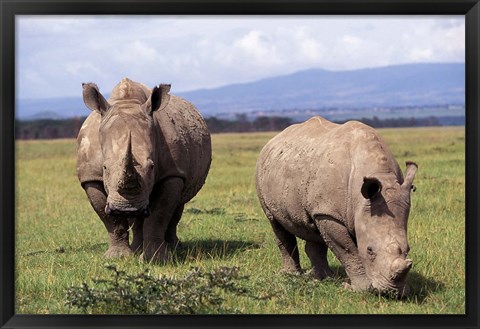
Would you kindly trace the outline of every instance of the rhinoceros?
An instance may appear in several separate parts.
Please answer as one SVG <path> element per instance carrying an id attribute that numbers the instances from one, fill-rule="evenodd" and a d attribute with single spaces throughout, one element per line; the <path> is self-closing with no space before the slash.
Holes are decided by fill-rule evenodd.
<path id="1" fill-rule="evenodd" d="M 152 88 L 124 77 L 113 89 L 107 102 L 94 83 L 82 83 L 84 104 L 92 111 L 83 124 L 77 137 L 77 172 L 79 180 L 88 197 L 92 206 L 106 227 L 109 237 L 109 247 L 105 254 L 107 258 L 121 257 L 135 253 L 141 254 L 146 261 L 163 262 L 168 258 L 167 246 L 178 244 L 177 225 L 182 215 L 184 204 L 194 197 L 204 184 L 208 173 L 211 161 L 211 139 L 206 123 L 194 105 L 179 97 L 169 94 L 170 85 L 164 84 Z M 133 241 L 129 245 L 129 223 L 133 234 Z"/>
<path id="2" fill-rule="evenodd" d="M 397 162 L 386 144 L 374 129 L 357 121 L 350 121 L 339 125 L 318 116 L 301 123 L 290 126 L 270 140 L 261 151 L 257 162 L 255 178 L 257 191 L 261 206 L 272 226 L 283 261 L 283 272 L 301 272 L 296 237 L 306 240 L 305 251 L 311 262 L 313 277 L 321 280 L 333 274 L 327 262 L 327 252 L 329 248 L 343 265 L 348 276 L 345 286 L 358 291 L 367 290 L 398 297 L 404 296 L 409 290 L 406 279 L 413 262 L 406 258 L 410 248 L 407 239 L 407 224 L 410 208 L 410 196 L 413 181 L 418 165 L 408 160 L 404 178 Z"/>

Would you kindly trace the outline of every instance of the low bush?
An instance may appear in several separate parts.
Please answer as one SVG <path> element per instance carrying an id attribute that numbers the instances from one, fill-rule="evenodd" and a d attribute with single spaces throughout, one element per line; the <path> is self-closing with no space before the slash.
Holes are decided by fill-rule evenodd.
<path id="1" fill-rule="evenodd" d="M 255 298 L 246 288 L 237 285 L 238 281 L 248 278 L 240 276 L 238 267 L 220 267 L 210 272 L 205 272 L 197 268 L 190 269 L 184 277 L 178 278 L 166 276 L 154 277 L 149 274 L 147 270 L 139 274 L 131 275 L 113 265 L 107 265 L 106 268 L 111 271 L 112 277 L 104 279 L 94 279 L 92 287 L 85 282 L 79 287 L 69 287 L 66 292 L 66 304 L 70 307 L 79 308 L 83 313 L 90 314 L 108 313 L 127 314 L 181 314 L 222 313 L 238 313 L 238 310 L 226 308 L 222 306 L 224 300 L 222 293 Z"/>

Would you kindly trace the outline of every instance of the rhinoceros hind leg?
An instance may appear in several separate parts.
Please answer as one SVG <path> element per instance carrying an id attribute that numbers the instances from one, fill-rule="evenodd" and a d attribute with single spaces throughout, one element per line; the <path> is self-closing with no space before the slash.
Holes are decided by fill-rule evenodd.
<path id="1" fill-rule="evenodd" d="M 128 221 L 125 219 L 120 219 L 116 220 L 110 217 L 105 214 L 105 208 L 107 196 L 103 186 L 103 182 L 89 182 L 84 184 L 84 188 L 92 206 L 97 214 L 104 224 L 107 230 L 109 237 L 109 248 L 103 256 L 107 258 L 116 258 L 130 255 L 132 252 L 129 246 Z"/>
<path id="2" fill-rule="evenodd" d="M 327 257 L 327 253 L 328 249 L 327 245 L 323 242 L 306 241 L 305 251 L 311 262 L 312 266 L 312 274 L 315 279 L 322 280 L 328 277 L 333 276 L 333 272 L 330 268 L 328 264 Z"/>
<path id="3" fill-rule="evenodd" d="M 165 237 L 166 242 L 172 246 L 172 247 L 176 247 L 180 242 L 177 235 L 177 226 L 182 216 L 184 208 L 184 204 L 180 204 L 176 209 L 168 226 L 167 229 Z"/>
<path id="4" fill-rule="evenodd" d="M 270 222 L 272 227 L 275 235 L 277 244 L 280 250 L 283 264 L 281 271 L 281 273 L 300 273 L 302 272 L 300 264 L 298 247 L 296 237 L 281 226 L 278 221 L 271 217 Z"/>

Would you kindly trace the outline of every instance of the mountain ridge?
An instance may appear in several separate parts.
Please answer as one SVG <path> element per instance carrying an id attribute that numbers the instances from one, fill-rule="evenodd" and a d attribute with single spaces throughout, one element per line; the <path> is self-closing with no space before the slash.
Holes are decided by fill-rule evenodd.
<path id="1" fill-rule="evenodd" d="M 314 109 L 359 109 L 385 107 L 427 106 L 434 104 L 445 104 L 464 105 L 465 85 L 465 65 L 461 63 L 417 63 L 339 71 L 333 71 L 320 68 L 314 68 L 277 76 L 264 78 L 250 82 L 235 83 L 215 88 L 206 88 L 176 93 L 173 85 L 172 93 L 186 99 L 194 104 L 204 116 L 213 116 L 224 114 L 263 112 L 274 113 L 289 109 L 307 110 Z M 31 100 L 17 100 L 17 118 L 22 119 L 34 118 L 37 113 L 56 113 L 57 117 L 87 116 L 89 112 L 80 96 L 53 99 Z"/>
<path id="2" fill-rule="evenodd" d="M 331 71 L 320 69 L 303 70 L 292 74 L 258 80 L 251 83 L 237 84 L 206 90 L 178 93 L 206 112 L 226 112 L 237 111 L 280 110 L 290 108 L 302 109 L 335 107 L 348 108 L 359 108 L 379 106 L 417 106 L 446 103 L 464 104 L 464 64 L 407 64 L 394 66 L 344 71 Z M 236 102 L 231 102 L 234 97 Z"/>

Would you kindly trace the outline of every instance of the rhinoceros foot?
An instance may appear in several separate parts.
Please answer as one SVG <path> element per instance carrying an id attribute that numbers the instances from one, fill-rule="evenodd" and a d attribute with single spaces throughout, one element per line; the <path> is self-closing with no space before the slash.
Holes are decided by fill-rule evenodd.
<path id="1" fill-rule="evenodd" d="M 168 251 L 173 253 L 174 254 L 177 252 L 175 251 L 181 250 L 184 246 L 184 244 L 178 239 L 174 240 L 176 241 L 167 241 L 167 249 Z"/>
<path id="2" fill-rule="evenodd" d="M 142 253 L 143 251 L 143 240 L 135 240 L 135 238 L 130 247 L 130 248 L 133 253 L 137 254 L 137 255 Z"/>
<path id="3" fill-rule="evenodd" d="M 108 259 L 118 258 L 125 257 L 129 256 L 133 254 L 132 250 L 127 246 L 110 246 L 108 250 L 105 252 L 104 257 Z"/>
<path id="4" fill-rule="evenodd" d="M 327 268 L 323 268 L 319 269 L 313 268 L 306 273 L 309 276 L 317 280 L 323 280 L 329 277 L 333 277 L 334 273 L 328 266 Z"/>
<path id="5" fill-rule="evenodd" d="M 165 241 L 162 242 L 144 243 L 143 252 L 140 256 L 140 258 L 150 263 L 159 264 L 164 264 L 171 260 L 172 256 L 170 249 Z"/>

